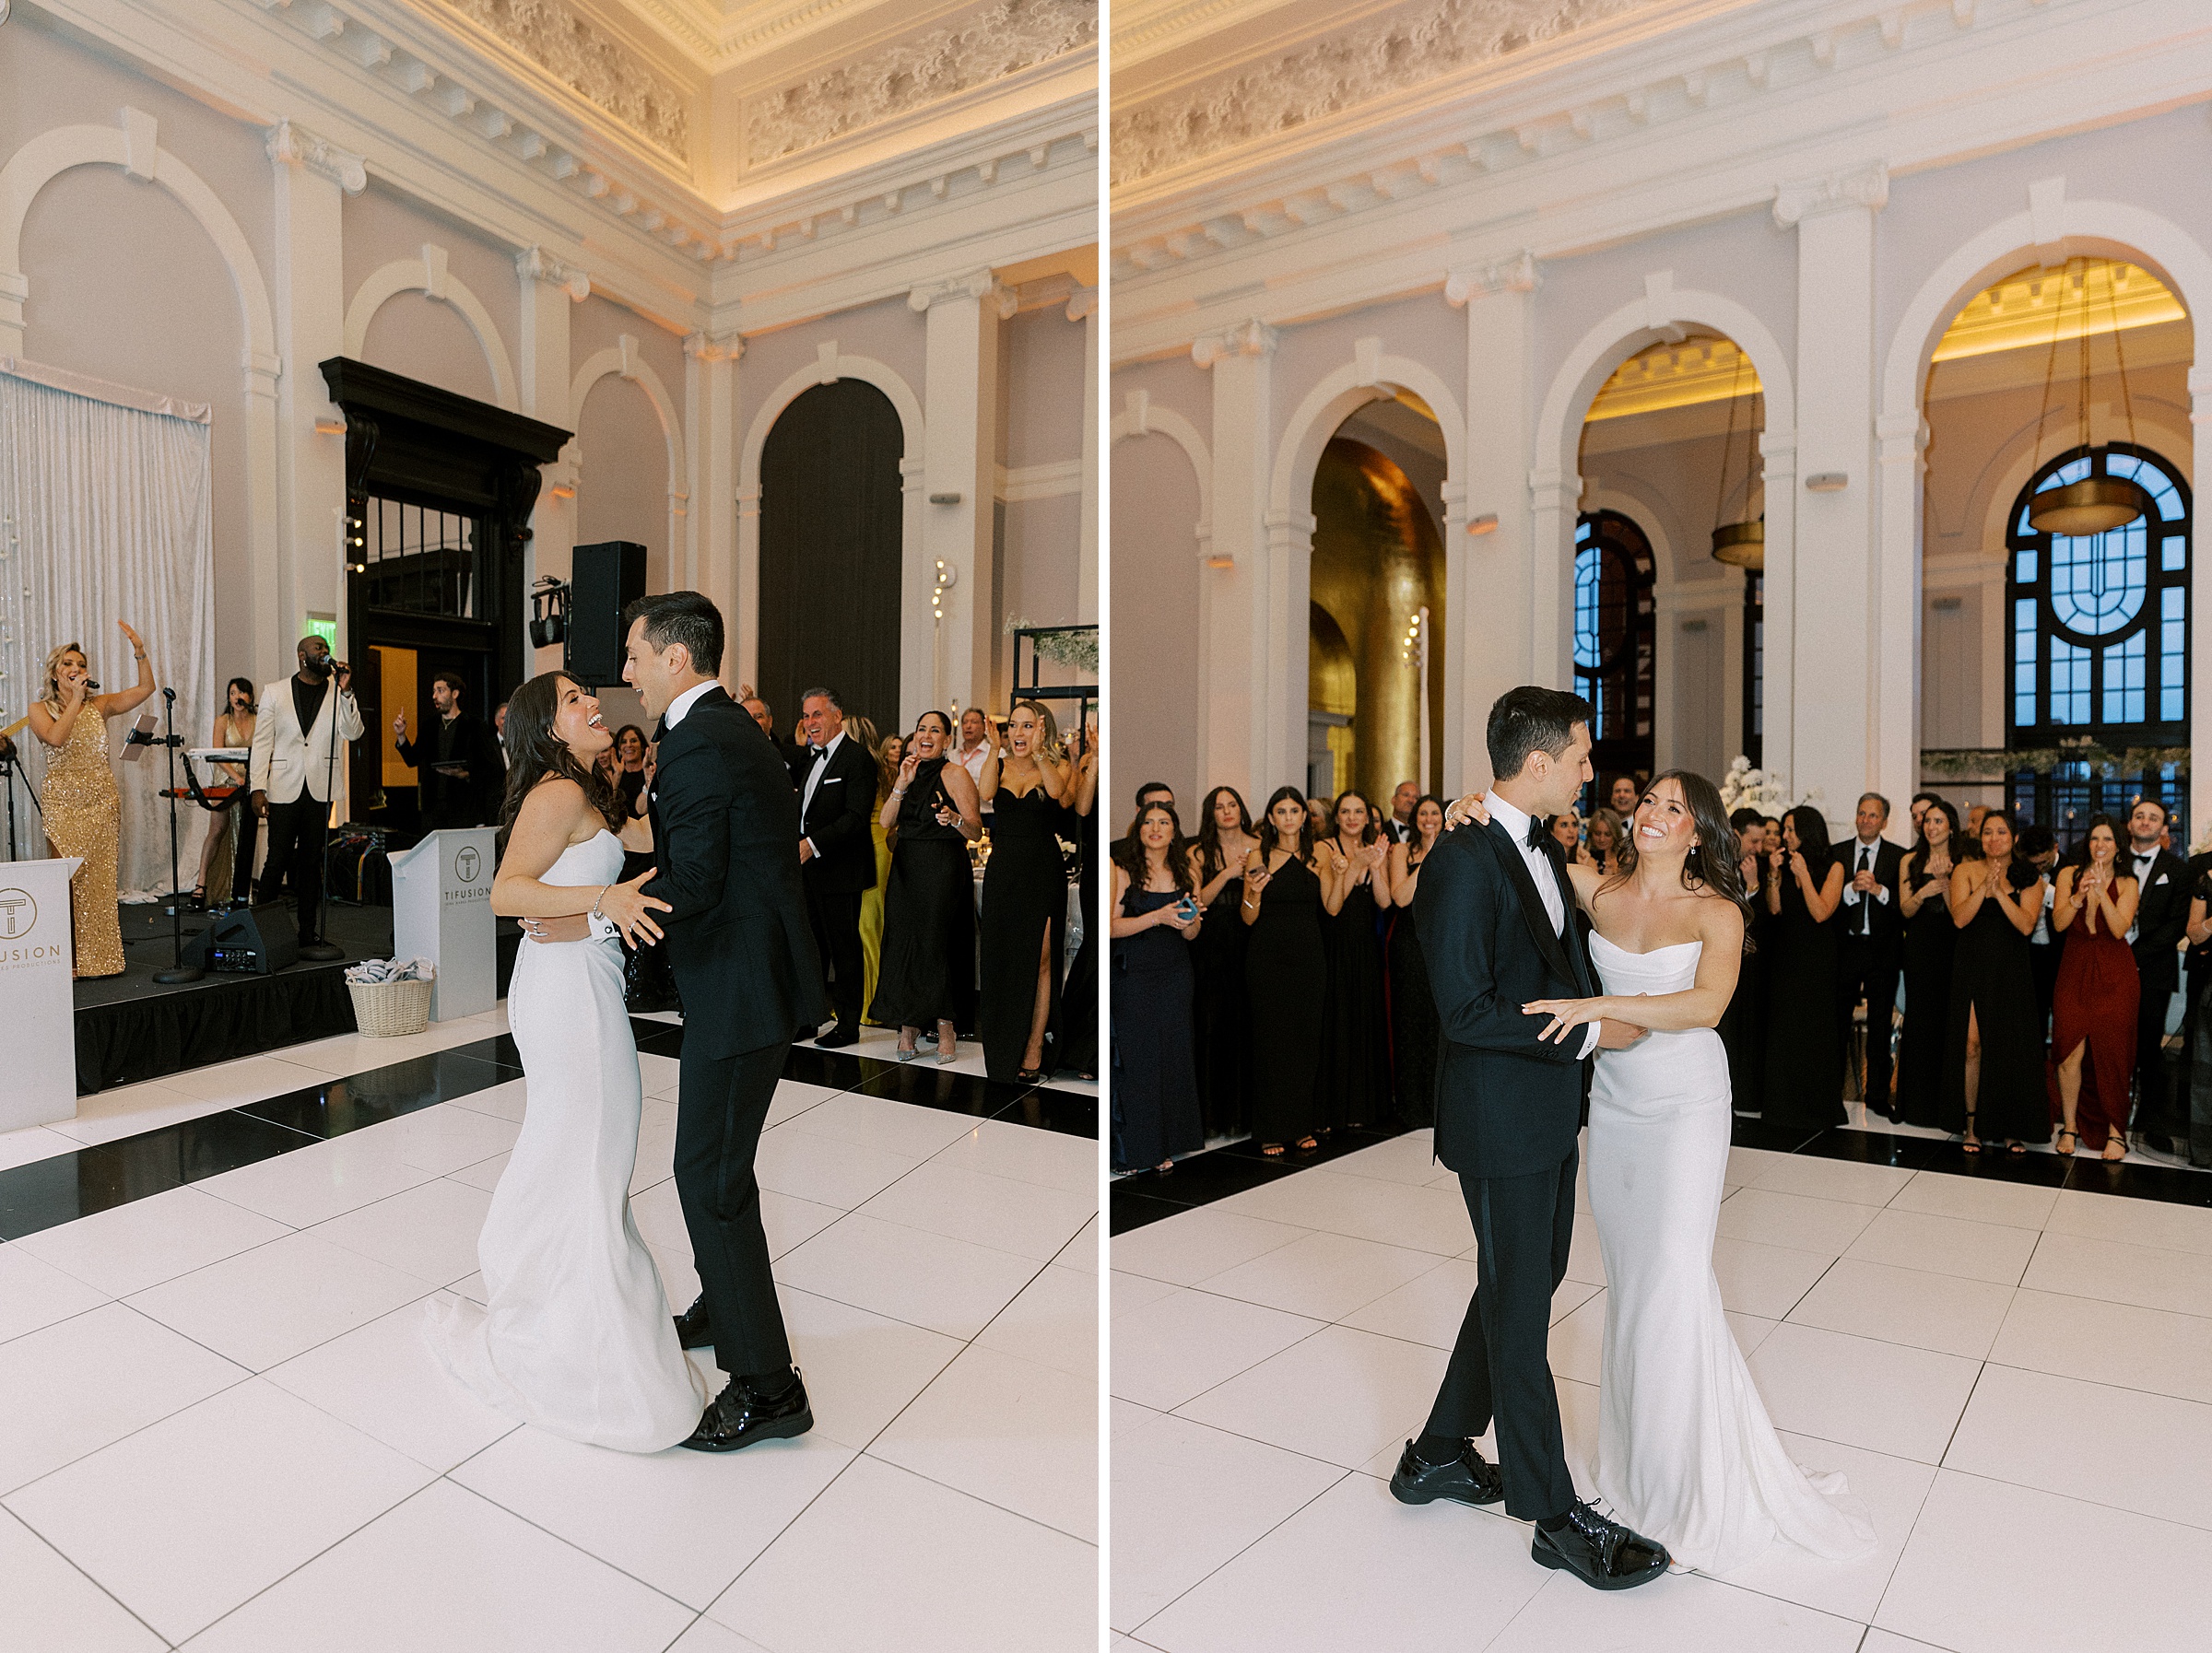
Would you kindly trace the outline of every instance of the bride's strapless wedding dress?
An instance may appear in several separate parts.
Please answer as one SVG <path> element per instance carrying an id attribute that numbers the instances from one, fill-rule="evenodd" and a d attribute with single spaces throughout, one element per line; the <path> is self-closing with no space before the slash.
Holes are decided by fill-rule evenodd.
<path id="1" fill-rule="evenodd" d="M 1733 1117 L 1725 1047 L 1712 1028 L 1653 1033 L 1630 1049 L 1598 1053 L 1588 1123 L 1588 1190 L 1607 1281 L 1596 1487 L 1630 1526 L 1665 1545 L 1679 1565 L 1722 1575 L 1753 1561 L 1777 1538 L 1824 1558 L 1848 1559 L 1874 1549 L 1874 1527 L 1839 1474 L 1809 1474 L 1794 1463 L 1779 1441 L 1726 1321 L 1712 1259 Z M 1692 986 L 1702 944 L 1694 941 L 1638 955 L 1593 934 L 1591 953 L 1608 995 L 1664 995 Z"/>
<path id="2" fill-rule="evenodd" d="M 477 1248 L 489 1307 L 462 1299 L 431 1302 L 427 1331 L 446 1367 L 488 1406 L 570 1439 L 628 1451 L 651 1452 L 674 1446 L 694 1432 L 707 1400 L 703 1383 L 679 1347 L 653 1260 L 631 1220 L 628 1202 L 641 1113 L 641 1071 L 624 1000 L 622 944 L 616 939 L 546 944 L 523 941 L 509 991 L 510 1026 L 527 1079 L 525 1120 L 493 1197 Z M 606 831 L 563 851 L 542 879 L 549 885 L 597 886 L 618 879 L 623 860 L 619 839 Z"/>

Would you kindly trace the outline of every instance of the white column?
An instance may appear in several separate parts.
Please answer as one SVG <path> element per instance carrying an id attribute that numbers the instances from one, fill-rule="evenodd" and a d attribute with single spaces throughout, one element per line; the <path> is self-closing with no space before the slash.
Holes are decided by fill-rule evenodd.
<path id="1" fill-rule="evenodd" d="M 745 346 L 739 336 L 696 334 L 687 337 L 687 427 L 690 447 L 689 578 L 693 587 L 712 599 L 735 626 L 757 596 L 739 591 L 736 566 L 737 533 L 735 398 L 738 361 Z"/>
<path id="2" fill-rule="evenodd" d="M 1886 415 L 1877 421 L 1876 605 L 1873 669 L 1875 676 L 1874 788 L 1888 797 L 1899 813 L 1919 786 L 1922 735 L 1922 631 L 1923 546 L 1921 526 L 1928 428 L 1915 408 L 1897 419 Z M 2003 679 L 2002 649 L 1989 656 Z M 2003 744 L 2001 721 L 1994 744 Z M 2001 582 L 1994 608 L 2003 607 Z"/>
<path id="3" fill-rule="evenodd" d="M 1555 573 L 1556 510 L 1539 535 L 1531 486 L 1534 407 L 1531 377 L 1534 296 L 1539 279 L 1532 254 L 1452 273 L 1445 287 L 1446 300 L 1467 307 L 1465 475 L 1463 498 L 1445 529 L 1446 582 L 1443 636 L 1443 781 L 1447 796 L 1488 783 L 1487 712 L 1493 700 L 1515 686 L 1539 681 L 1571 684 L 1571 677 L 1553 677 L 1552 652 L 1531 640 L 1549 634 L 1534 628 L 1538 572 Z M 1477 536 L 1465 530 L 1487 517 L 1496 524 Z"/>
<path id="4" fill-rule="evenodd" d="M 1071 298 L 1065 311 L 1070 321 L 1080 320 L 1084 327 L 1084 360 L 1081 509 L 1078 534 L 1078 580 L 1075 613 L 1078 623 L 1096 623 L 1100 618 L 1099 484 L 1100 442 L 1099 289 L 1095 287 L 1079 287 Z"/>
<path id="5" fill-rule="evenodd" d="M 1884 771 L 1906 775 L 1912 685 L 1910 579 L 1884 580 L 1874 560 L 1874 217 L 1887 201 L 1887 168 L 1877 165 L 1781 187 L 1773 208 L 1777 223 L 1798 229 L 1798 329 L 1795 425 L 1796 469 L 1803 476 L 1843 477 L 1841 488 L 1791 496 L 1795 514 L 1794 646 L 1791 667 L 1794 762 L 1787 778 L 1800 794 L 1818 785 L 1830 823 L 1850 821 L 1855 798 Z M 1766 480 L 1770 562 L 1780 480 L 1771 465 Z M 1877 753 L 1878 733 L 1892 733 L 1895 751 Z M 1892 780 L 1891 795 L 1900 802 L 1911 786 Z M 1783 676 L 1769 653 L 1768 682 Z M 1770 589 L 1768 615 L 1778 607 Z"/>
<path id="6" fill-rule="evenodd" d="M 1818 781 L 1800 779 L 1795 761 L 1801 744 L 1794 717 L 1798 699 L 1794 665 L 1796 660 L 1798 563 L 1795 547 L 1797 468 L 1794 436 L 1764 434 L 1759 439 L 1765 501 L 1765 551 L 1762 587 L 1763 647 L 1762 664 L 1762 768 L 1780 772 L 1798 796 Z M 1817 614 L 1811 617 L 1816 627 L 1823 622 Z"/>
<path id="7" fill-rule="evenodd" d="M 346 489 L 345 444 L 339 411 L 329 400 L 318 363 L 344 353 L 343 196 L 366 188 L 365 162 L 287 121 L 270 129 L 265 147 L 274 165 L 276 324 L 285 369 L 275 386 L 276 517 L 279 524 L 275 583 L 254 600 L 268 602 L 273 636 L 255 629 L 255 661 L 288 662 L 310 611 L 335 615 L 339 657 L 349 658 L 340 536 Z M 318 421 L 335 428 L 318 434 Z"/>
<path id="8" fill-rule="evenodd" d="M 590 295 L 589 276 L 533 245 L 516 253 L 515 263 L 521 287 L 521 354 L 520 393 L 523 413 L 562 429 L 573 429 L 573 411 L 569 405 L 571 381 L 571 308 Z M 545 575 L 566 582 L 571 575 L 576 527 L 575 497 L 579 468 L 577 444 L 566 443 L 557 463 L 543 467 L 545 480 L 530 520 L 533 533 L 524 571 L 531 589 Z M 532 674 L 557 669 L 562 662 L 562 647 L 533 651 Z"/>
<path id="9" fill-rule="evenodd" d="M 2191 548 L 2189 705 L 2192 747 L 2198 733 L 2212 733 L 2212 557 L 2194 545 Z M 2204 490 L 2212 487 L 2212 366 L 2193 365 L 2188 375 L 2193 441 L 2191 481 L 2195 497 L 2207 498 Z M 2201 838 L 2212 821 L 2212 763 L 2193 764 L 2189 782 L 2189 828 L 2193 838 Z"/>
<path id="10" fill-rule="evenodd" d="M 1291 662 L 1272 658 L 1270 623 L 1272 567 L 1265 510 L 1273 454 L 1272 358 L 1277 339 L 1274 330 L 1255 320 L 1194 343 L 1193 360 L 1212 373 L 1212 532 L 1207 582 L 1204 654 L 1206 719 L 1199 751 L 1205 782 L 1235 786 L 1255 807 L 1277 785 L 1303 782 L 1307 665 L 1302 647 L 1297 653 L 1294 691 Z M 1284 734 L 1281 706 L 1293 703 L 1298 716 L 1291 737 Z M 1306 637 L 1309 626 L 1301 611 L 1298 636 Z"/>
<path id="11" fill-rule="evenodd" d="M 1011 295 L 1002 295 L 987 268 L 959 277 L 916 286 L 910 294 L 910 307 L 925 314 L 925 515 L 923 543 L 932 575 L 940 562 L 957 576 L 943 600 L 937 632 L 935 681 L 947 707 L 978 705 L 991 695 L 997 619 L 993 610 L 994 536 L 1000 328 Z M 915 593 L 926 612 L 930 592 Z"/>

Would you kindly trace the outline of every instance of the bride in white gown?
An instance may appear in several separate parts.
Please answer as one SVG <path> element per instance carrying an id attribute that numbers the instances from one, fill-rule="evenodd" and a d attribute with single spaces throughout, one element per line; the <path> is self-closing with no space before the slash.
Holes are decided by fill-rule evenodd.
<path id="1" fill-rule="evenodd" d="M 1607 1282 L 1596 1472 L 1597 1491 L 1630 1527 L 1665 1545 L 1680 1565 L 1711 1574 L 1728 1574 L 1754 1560 L 1778 1539 L 1824 1558 L 1845 1559 L 1870 1552 L 1876 1542 L 1871 1523 L 1839 1475 L 1805 1472 L 1778 1440 L 1726 1319 L 1712 1259 L 1733 1115 L 1726 1054 L 1715 1027 L 1734 991 L 1746 932 L 1731 832 L 1716 790 L 1701 777 L 1677 772 L 1655 778 L 1637 806 L 1619 875 L 1571 866 L 1578 902 L 1595 925 L 1591 955 L 1607 993 L 1601 999 L 1529 1004 L 1529 1013 L 1548 1014 L 1547 1038 L 1606 1015 L 1653 1031 L 1633 1047 L 1598 1053 L 1590 1103 L 1586 1157 L 1589 1196 Z"/>
<path id="2" fill-rule="evenodd" d="M 620 933 L 657 938 L 649 909 L 666 907 L 638 893 L 647 875 L 618 885 L 624 845 L 608 825 L 625 816 L 618 795 L 594 777 L 594 760 L 611 742 L 594 698 L 559 673 L 530 680 L 511 699 L 507 729 L 512 827 L 494 885 L 493 908 L 503 914 L 549 920 L 589 913 L 603 920 L 589 940 L 522 942 L 509 992 L 509 1021 L 527 1077 L 525 1122 L 496 1189 L 477 1248 L 488 1307 L 462 1299 L 432 1300 L 427 1333 L 442 1364 L 482 1401 L 505 1415 L 578 1441 L 639 1453 L 671 1448 L 692 1434 L 707 1399 L 704 1383 L 681 1351 L 653 1260 L 632 1222 L 628 1204 L 641 1110 L 640 1068 L 625 1004 Z"/>

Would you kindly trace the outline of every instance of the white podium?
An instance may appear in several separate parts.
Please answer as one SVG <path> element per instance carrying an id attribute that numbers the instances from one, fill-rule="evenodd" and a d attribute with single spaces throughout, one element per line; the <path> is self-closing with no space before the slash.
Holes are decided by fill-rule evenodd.
<path id="1" fill-rule="evenodd" d="M 459 1019 L 492 1010 L 496 1002 L 495 922 L 488 899 L 494 875 L 496 828 L 482 827 L 433 831 L 413 849 L 392 855 L 395 958 L 428 957 L 436 967 L 429 1014 L 432 1022 Z"/>
<path id="2" fill-rule="evenodd" d="M 9 1030 L 8 1059 L 0 1065 L 0 1132 L 74 1118 L 77 1110 L 74 1057 L 71 877 L 81 863 L 76 858 L 0 862 L 0 1026 Z"/>

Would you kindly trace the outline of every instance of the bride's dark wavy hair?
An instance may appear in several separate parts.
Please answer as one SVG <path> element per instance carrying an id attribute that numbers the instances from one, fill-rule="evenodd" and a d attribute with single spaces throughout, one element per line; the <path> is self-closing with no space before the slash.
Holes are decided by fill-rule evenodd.
<path id="1" fill-rule="evenodd" d="M 1734 902 L 1744 920 L 1747 948 L 1750 945 L 1752 911 L 1740 870 L 1740 842 L 1715 785 L 1692 770 L 1672 769 L 1653 777 L 1642 790 L 1647 796 L 1664 781 L 1676 781 L 1690 811 L 1698 841 L 1686 856 L 1680 880 L 1686 889 L 1706 888 Z M 1640 859 L 1631 819 L 1619 839 L 1616 855 L 1617 870 L 1601 887 L 1601 891 L 1619 886 L 1633 879 Z"/>
<path id="2" fill-rule="evenodd" d="M 585 767 L 555 731 L 554 722 L 564 685 L 575 681 L 562 671 L 544 673 L 520 686 L 509 701 L 505 741 L 510 767 L 497 843 L 500 855 L 525 798 L 540 780 L 551 774 L 576 782 L 613 832 L 620 832 L 625 812 L 621 793 L 595 766 Z"/>

